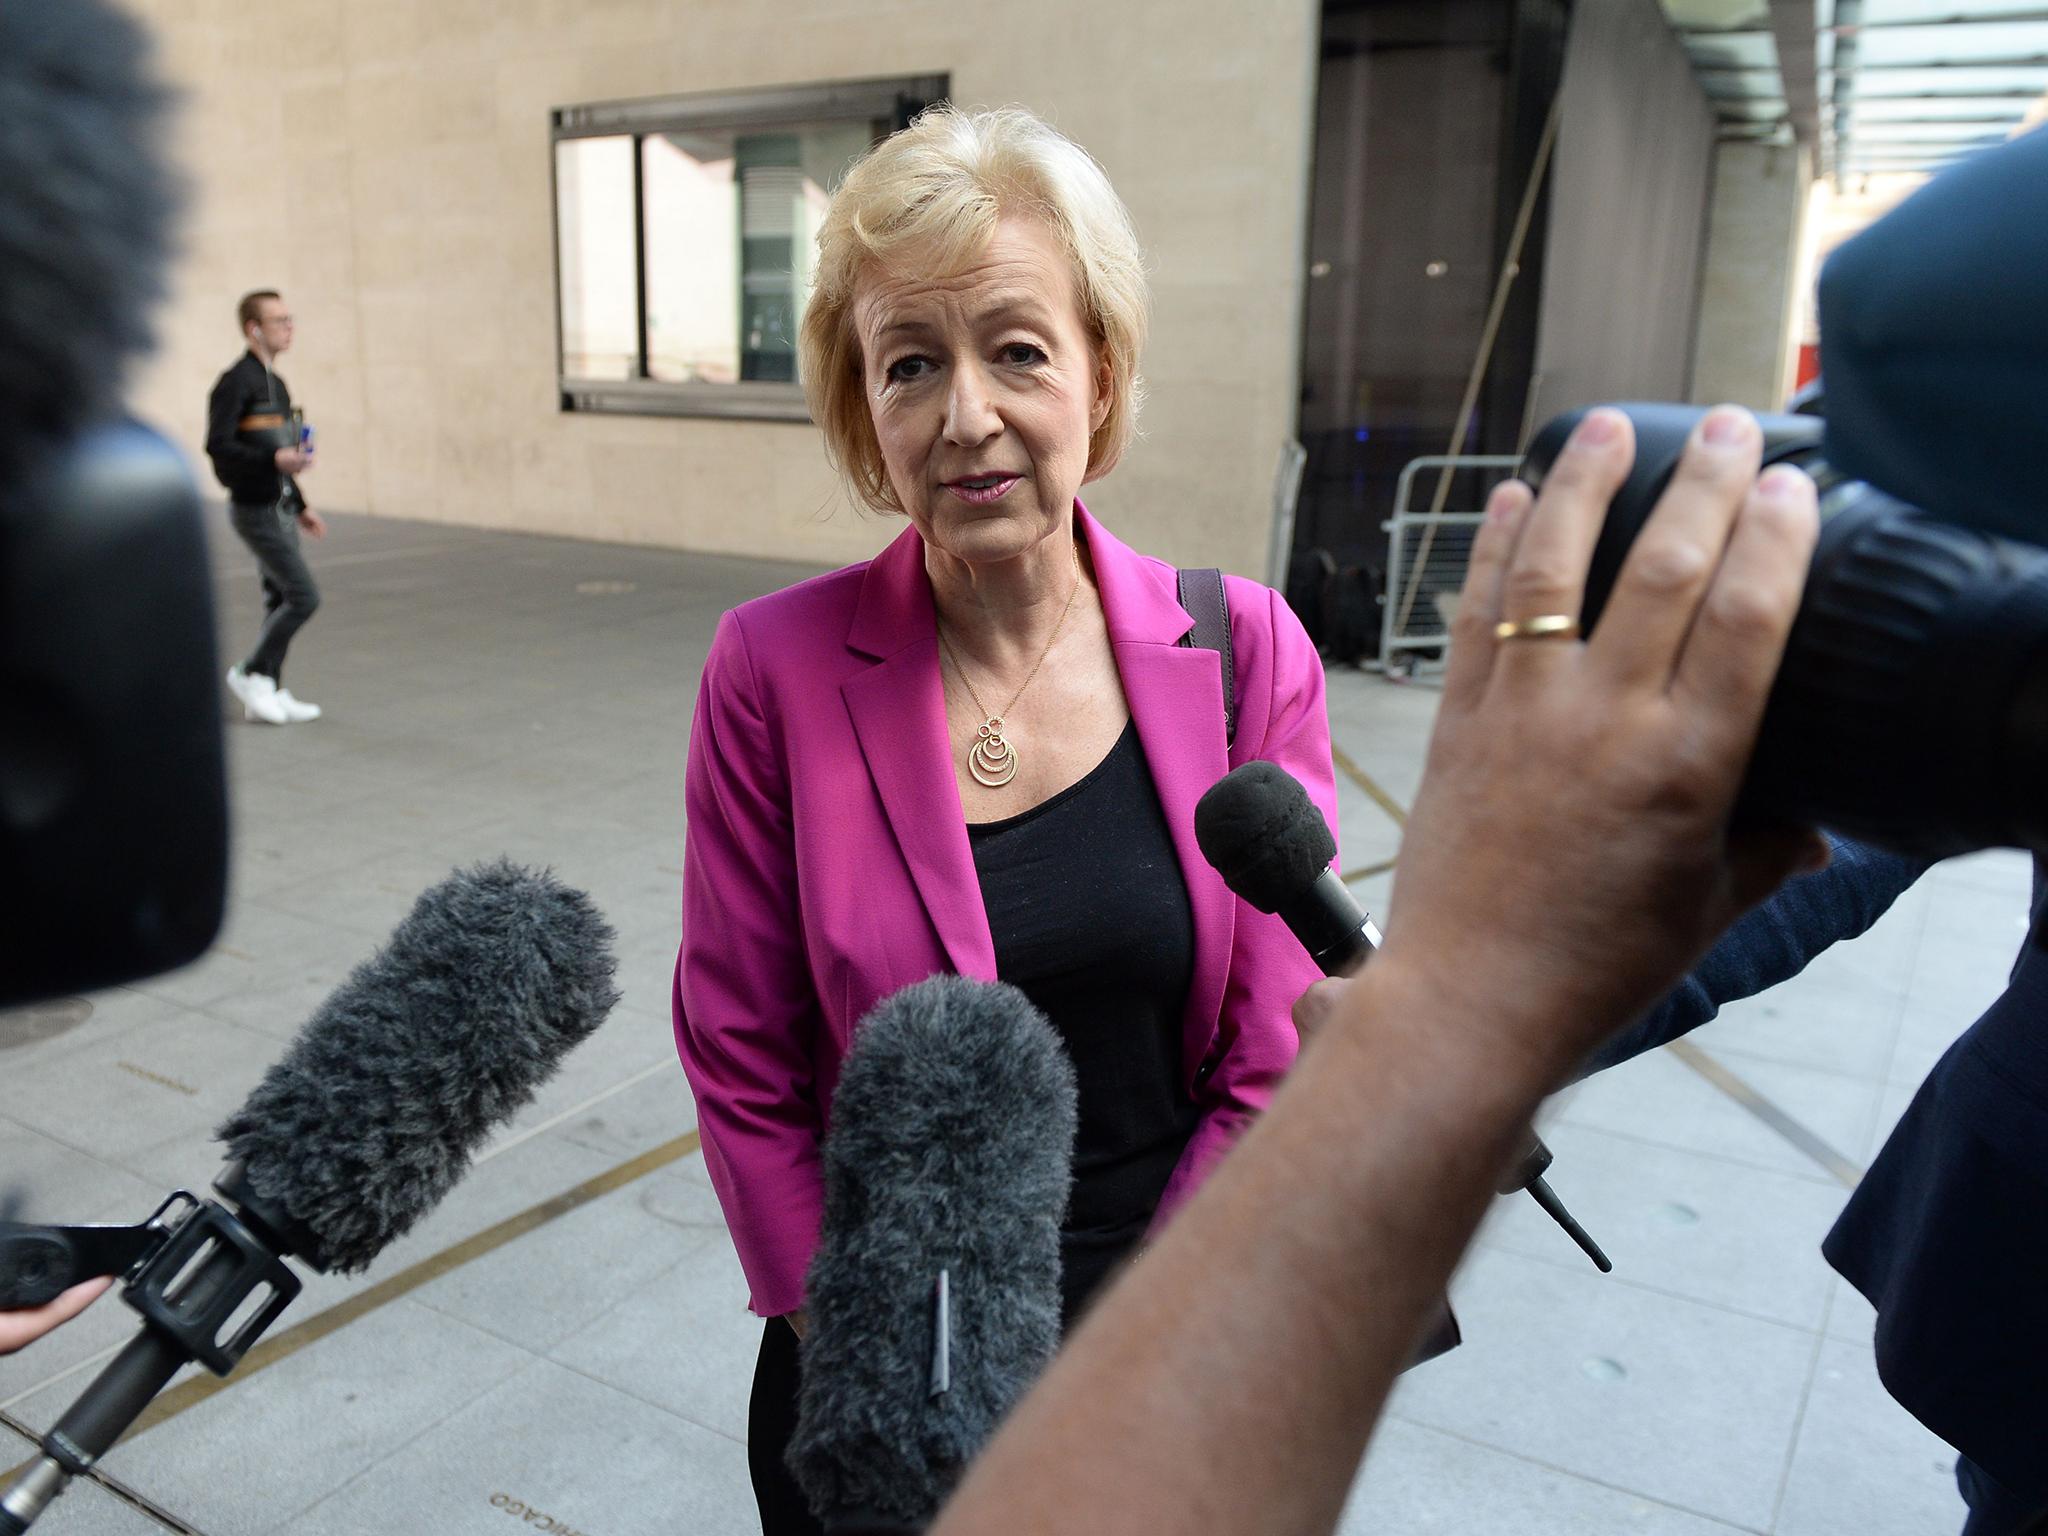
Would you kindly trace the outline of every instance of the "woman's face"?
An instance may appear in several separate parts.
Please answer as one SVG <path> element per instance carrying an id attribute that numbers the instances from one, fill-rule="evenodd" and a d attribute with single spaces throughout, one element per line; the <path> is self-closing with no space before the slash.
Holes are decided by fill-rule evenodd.
<path id="1" fill-rule="evenodd" d="M 996 563 L 1023 554 L 1064 523 L 1085 475 L 1091 434 L 1104 420 L 1110 403 L 1108 370 L 1081 317 L 1070 264 L 1048 229 L 1036 218 L 1004 217 L 980 258 L 959 274 L 940 278 L 907 267 L 870 269 L 856 287 L 852 314 L 861 345 L 867 399 L 890 485 L 927 544 L 968 563 Z"/>

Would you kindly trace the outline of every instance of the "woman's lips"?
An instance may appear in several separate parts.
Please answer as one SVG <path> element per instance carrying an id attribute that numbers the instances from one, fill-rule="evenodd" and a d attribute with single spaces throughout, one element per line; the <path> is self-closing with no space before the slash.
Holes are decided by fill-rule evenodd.
<path id="1" fill-rule="evenodd" d="M 1020 480 L 1021 476 L 1003 476 L 983 488 L 963 482 L 953 482 L 946 485 L 948 491 L 972 505 L 985 505 L 1001 498 Z"/>

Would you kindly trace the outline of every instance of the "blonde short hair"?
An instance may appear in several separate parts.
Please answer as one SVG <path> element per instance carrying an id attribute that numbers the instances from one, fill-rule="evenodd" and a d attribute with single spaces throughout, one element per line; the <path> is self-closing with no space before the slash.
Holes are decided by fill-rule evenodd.
<path id="1" fill-rule="evenodd" d="M 856 161 L 834 194 L 817 234 L 817 259 L 799 336 L 800 372 L 813 418 L 824 432 L 828 456 L 863 503 L 881 511 L 901 511 L 889 482 L 867 404 L 861 348 L 850 315 L 856 282 L 870 261 L 888 261 L 908 251 L 928 254 L 940 274 L 960 270 L 985 248 L 1003 214 L 1022 213 L 1042 218 L 1072 262 L 1083 321 L 1108 364 L 1111 402 L 1104 420 L 1091 436 L 1086 475 L 1093 479 L 1116 465 L 1134 435 L 1143 390 L 1138 368 L 1147 326 L 1149 296 L 1142 254 L 1128 212 L 1100 167 L 1085 151 L 1034 114 L 1017 108 L 965 112 L 941 103 Z"/>

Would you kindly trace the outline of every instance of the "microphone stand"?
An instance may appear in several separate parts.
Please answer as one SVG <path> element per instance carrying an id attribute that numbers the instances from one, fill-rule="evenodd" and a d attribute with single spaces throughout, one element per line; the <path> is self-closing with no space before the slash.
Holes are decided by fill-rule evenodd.
<path id="1" fill-rule="evenodd" d="M 1326 868 L 1299 899 L 1281 908 L 1280 913 L 1326 976 L 1349 977 L 1364 967 L 1383 945 L 1382 935 L 1372 920 L 1360 907 L 1334 871 Z M 1554 1156 L 1532 1128 L 1522 1153 L 1496 1190 L 1504 1195 L 1525 1189 L 1551 1219 L 1555 1221 L 1603 1274 L 1612 1272 L 1612 1261 L 1570 1213 L 1544 1177 Z"/>
<path id="2" fill-rule="evenodd" d="M 282 1257 L 294 1250 L 292 1225 L 264 1210 L 243 1185 L 241 1164 L 229 1164 L 215 1186 L 241 1210 L 179 1190 L 168 1198 L 147 1223 L 137 1227 L 42 1227 L 0 1222 L 0 1306 L 37 1306 L 82 1279 L 110 1273 L 124 1277 L 123 1300 L 141 1314 L 146 1326 L 102 1371 L 40 1442 L 41 1453 L 0 1496 L 0 1536 L 22 1536 L 75 1477 L 90 1470 L 185 1364 L 196 1360 L 225 1377 L 300 1292 L 301 1282 Z"/>

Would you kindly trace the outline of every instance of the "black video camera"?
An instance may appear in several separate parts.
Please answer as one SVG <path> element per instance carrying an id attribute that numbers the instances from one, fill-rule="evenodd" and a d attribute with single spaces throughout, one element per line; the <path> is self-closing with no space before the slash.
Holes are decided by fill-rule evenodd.
<path id="1" fill-rule="evenodd" d="M 62 0 L 11 0 L 0 8 L 0 97 L 8 103 L 0 165 L 0 560 L 0 875 L 7 893 L 0 928 L 0 1007 L 131 980 L 196 959 L 218 930 L 225 896 L 227 817 L 210 574 L 198 490 L 184 461 L 161 437 L 118 417 L 121 374 L 150 338 L 149 313 L 159 296 L 179 192 L 163 157 L 165 93 L 150 62 L 147 33 L 114 6 Z"/>
<path id="2" fill-rule="evenodd" d="M 1935 858 L 2002 845 L 2048 854 L 2048 481 L 2039 451 L 2048 434 L 2048 133 L 2036 133 L 1981 155 L 1939 178 L 1838 251 L 1821 278 L 1824 415 L 1763 416 L 1765 463 L 1794 463 L 1816 478 L 1824 526 L 1742 795 L 1745 811 L 1838 831 L 1904 852 Z M 1636 465 L 1608 513 L 1590 569 L 1582 628 L 1593 629 L 1628 549 L 1668 482 L 1701 409 L 1667 404 L 1621 404 L 1636 430 Z M 1550 421 L 1532 441 L 1521 473 L 1538 486 L 1584 411 Z"/>
<path id="3" fill-rule="evenodd" d="M 13 896 L 0 931 L 0 1006 L 110 985 L 167 970 L 198 957 L 214 939 L 224 911 L 228 828 L 210 575 L 197 489 L 184 462 L 160 436 L 125 423 L 90 430 L 24 488 L 0 516 L 0 853 Z"/>

